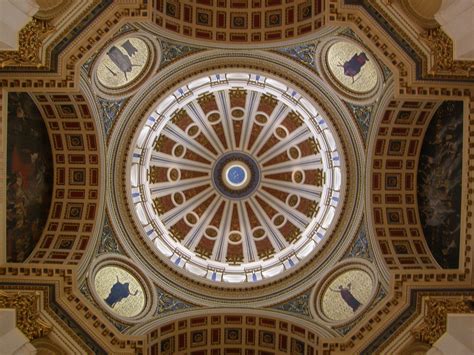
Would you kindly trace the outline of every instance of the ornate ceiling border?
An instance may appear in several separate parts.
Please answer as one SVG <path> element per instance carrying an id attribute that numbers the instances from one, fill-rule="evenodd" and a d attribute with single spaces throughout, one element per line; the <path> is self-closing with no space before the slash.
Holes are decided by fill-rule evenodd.
<path id="1" fill-rule="evenodd" d="M 107 351 L 99 345 L 77 321 L 58 303 L 56 298 L 59 293 L 56 285 L 43 283 L 29 282 L 1 282 L 0 284 L 0 303 L 2 307 L 13 308 L 17 310 L 17 322 L 19 329 L 23 331 L 30 340 L 36 339 L 46 334 L 51 331 L 50 326 L 46 324 L 37 317 L 38 309 L 32 302 L 38 302 L 42 298 L 43 302 L 42 306 L 46 312 L 53 312 L 62 323 L 62 329 L 66 330 L 69 335 L 83 343 L 80 346 L 86 347 L 96 354 L 107 354 Z M 3 294 L 17 293 L 17 297 L 5 296 Z M 28 295 L 27 292 L 35 291 L 35 295 Z M 22 312 L 29 312 L 28 316 L 22 314 Z M 21 295 L 23 291 L 26 295 Z M 44 296 L 39 297 L 40 293 Z"/>
<path id="2" fill-rule="evenodd" d="M 19 51 L 0 51 L 0 72 L 22 72 L 45 73 L 53 73 L 58 71 L 59 56 L 67 46 L 83 32 L 107 7 L 113 3 L 113 0 L 100 0 L 97 5 L 90 10 L 84 17 L 76 19 L 75 24 L 69 29 L 64 37 L 57 36 L 56 43 L 48 46 L 44 62 L 41 61 L 41 51 L 44 39 L 56 29 L 47 21 L 35 19 L 28 23 L 19 33 Z"/>
<path id="3" fill-rule="evenodd" d="M 409 293 L 409 303 L 403 312 L 396 317 L 380 334 L 361 351 L 361 354 L 372 354 L 380 351 L 384 349 L 404 331 L 410 329 L 416 339 L 432 344 L 443 334 L 446 329 L 446 323 L 439 323 L 440 319 L 436 317 L 435 309 L 439 314 L 444 315 L 445 322 L 447 313 L 464 313 L 468 311 L 474 312 L 472 306 L 469 306 L 468 301 L 473 302 L 474 292 L 473 288 L 455 289 L 423 289 L 412 289 Z M 415 320 L 424 310 L 425 321 L 429 324 L 437 323 L 434 328 L 427 330 L 426 325 L 416 328 L 410 328 Z M 441 301 L 436 301 L 437 298 L 445 298 Z"/>
<path id="4" fill-rule="evenodd" d="M 355 5 L 364 9 L 404 51 L 416 64 L 416 80 L 443 81 L 453 81 L 474 82 L 474 61 L 459 61 L 453 59 L 453 43 L 450 37 L 439 27 L 427 30 L 420 34 L 420 39 L 425 42 L 432 52 L 434 59 L 433 68 L 427 68 L 428 65 L 427 60 L 420 50 L 418 45 L 414 43 L 401 27 L 394 22 L 383 8 L 379 1 L 371 0 L 341 0 L 346 5 Z"/>

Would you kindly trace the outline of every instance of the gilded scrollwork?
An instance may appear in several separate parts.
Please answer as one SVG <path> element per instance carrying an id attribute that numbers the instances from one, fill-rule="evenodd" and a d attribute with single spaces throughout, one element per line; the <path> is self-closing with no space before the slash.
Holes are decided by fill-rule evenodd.
<path id="1" fill-rule="evenodd" d="M 453 55 L 453 43 L 450 37 L 439 27 L 433 29 L 429 29 L 420 34 L 420 38 L 426 43 L 433 53 L 434 61 L 432 68 L 429 70 L 429 74 L 439 74 L 439 72 L 451 72 L 449 73 L 468 77 L 474 74 L 474 61 L 464 61 L 454 60 Z"/>
<path id="2" fill-rule="evenodd" d="M 16 311 L 17 326 L 30 341 L 36 339 L 40 338 L 48 334 L 52 330 L 52 326 L 46 322 L 40 319 L 40 313 L 38 307 L 39 293 L 31 293 L 11 292 L 0 291 L 0 308 L 14 308 Z"/>
<path id="3" fill-rule="evenodd" d="M 0 51 L 0 67 L 17 66 L 35 66 L 39 67 L 43 66 L 41 61 L 40 50 L 45 37 L 54 30 L 54 27 L 50 25 L 47 21 L 36 19 L 32 19 L 19 33 L 19 49 L 14 51 Z"/>
<path id="4" fill-rule="evenodd" d="M 473 299 L 461 298 L 454 299 L 446 298 L 441 299 L 437 298 L 428 298 L 426 302 L 425 316 L 422 324 L 412 330 L 412 333 L 417 340 L 432 345 L 446 332 L 447 326 L 447 317 L 448 313 L 472 313 L 473 311 L 469 304 Z"/>

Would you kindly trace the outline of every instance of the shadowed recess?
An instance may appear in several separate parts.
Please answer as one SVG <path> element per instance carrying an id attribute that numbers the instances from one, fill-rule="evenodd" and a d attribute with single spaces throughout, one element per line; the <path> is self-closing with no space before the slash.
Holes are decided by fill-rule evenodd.
<path id="1" fill-rule="evenodd" d="M 459 260 L 460 223 L 462 164 L 463 102 L 459 101 L 446 101 L 439 107 L 430 123 L 425 135 L 419 161 L 418 176 L 418 200 L 420 216 L 425 238 L 433 256 L 442 268 L 457 268 Z"/>
<path id="2" fill-rule="evenodd" d="M 36 105 L 27 93 L 10 93 L 8 97 L 8 129 L 7 152 L 7 230 L 7 262 L 23 262 L 29 255 L 40 238 L 48 216 L 51 200 L 53 178 L 52 153 L 47 130 L 41 115 Z"/>

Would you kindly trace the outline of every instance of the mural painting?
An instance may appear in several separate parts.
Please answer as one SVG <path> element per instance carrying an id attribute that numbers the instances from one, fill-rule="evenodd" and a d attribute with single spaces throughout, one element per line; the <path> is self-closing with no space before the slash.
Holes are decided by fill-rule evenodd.
<path id="1" fill-rule="evenodd" d="M 447 101 L 440 106 L 433 117 L 426 132 L 421 150 L 418 168 L 418 202 L 420 217 L 426 241 L 434 257 L 440 266 L 444 268 L 457 268 L 459 259 L 460 224 L 461 202 L 462 156 L 463 122 L 463 103 L 459 101 Z"/>
<path id="2" fill-rule="evenodd" d="M 112 308 L 119 302 L 120 302 L 130 296 L 135 296 L 137 295 L 139 291 L 137 290 L 133 293 L 130 292 L 130 284 L 129 282 L 121 283 L 119 279 L 118 275 L 116 275 L 117 280 L 110 290 L 110 292 L 108 296 L 104 301 Z"/>
<path id="3" fill-rule="evenodd" d="M 374 61 L 365 50 L 361 47 L 349 42 L 343 41 L 334 44 L 328 49 L 327 56 L 327 63 L 331 74 L 340 84 L 350 91 L 358 93 L 363 93 L 371 91 L 377 85 L 377 73 Z"/>
<path id="4" fill-rule="evenodd" d="M 372 279 L 367 272 L 359 269 L 353 269 L 342 273 L 333 280 L 323 291 L 323 295 L 321 299 L 321 308 L 326 317 L 335 321 L 342 321 L 351 318 L 365 308 L 370 300 L 374 286 Z"/>
<path id="5" fill-rule="evenodd" d="M 23 262 L 30 254 L 40 238 L 47 219 L 51 202 L 53 175 L 52 154 L 47 130 L 41 114 L 30 96 L 26 93 L 8 93 L 8 116 L 7 163 L 7 219 L 6 223 L 7 233 L 7 262 Z"/>
<path id="6" fill-rule="evenodd" d="M 101 84 L 109 88 L 118 88 L 128 84 L 138 77 L 145 69 L 150 53 L 147 45 L 143 40 L 136 38 L 127 38 L 115 42 L 106 52 L 98 66 L 97 71 L 97 78 Z"/>
<path id="7" fill-rule="evenodd" d="M 145 296 L 143 288 L 139 282 L 134 276 L 124 269 L 116 266 L 105 266 L 98 271 L 95 277 L 94 284 L 97 294 L 107 305 L 110 311 L 124 317 L 133 317 L 139 314 L 143 309 L 145 305 Z"/>

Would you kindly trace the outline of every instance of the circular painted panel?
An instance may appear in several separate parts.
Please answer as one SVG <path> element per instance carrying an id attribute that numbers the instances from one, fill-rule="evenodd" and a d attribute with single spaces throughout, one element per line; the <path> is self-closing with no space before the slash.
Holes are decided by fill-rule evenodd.
<path id="1" fill-rule="evenodd" d="M 109 311 L 115 313 L 120 316 L 127 317 L 133 317 L 137 315 L 144 309 L 145 303 L 145 294 L 142 286 L 137 279 L 130 273 L 122 268 L 115 266 L 105 266 L 98 271 L 95 276 L 94 283 L 95 289 L 98 295 L 107 306 Z"/>
<path id="2" fill-rule="evenodd" d="M 341 274 L 332 281 L 323 292 L 321 307 L 325 316 L 334 321 L 341 321 L 352 318 L 356 314 L 360 312 L 368 303 L 372 295 L 374 285 L 371 276 L 365 271 L 358 269 L 352 269 Z"/>
<path id="3" fill-rule="evenodd" d="M 123 87 L 134 81 L 141 74 L 146 70 L 148 60 L 150 55 L 150 51 L 147 45 L 142 39 L 136 38 L 125 38 L 113 43 L 106 51 L 98 65 L 97 70 L 97 80 L 103 85 L 108 88 L 114 89 Z"/>
<path id="4" fill-rule="evenodd" d="M 374 89 L 377 83 L 378 77 L 374 58 L 368 54 L 366 50 L 361 47 L 350 42 L 341 41 L 332 45 L 327 52 L 327 62 L 331 75 L 345 88 L 356 93 L 367 93 Z"/>

